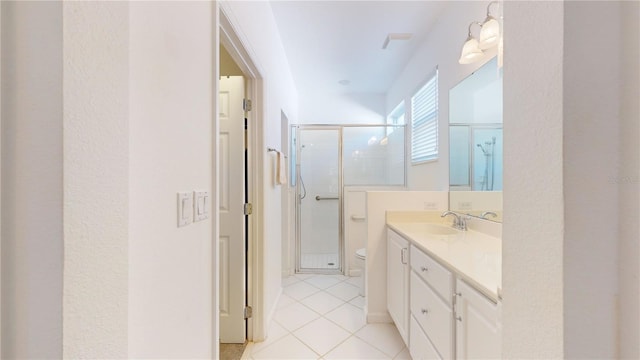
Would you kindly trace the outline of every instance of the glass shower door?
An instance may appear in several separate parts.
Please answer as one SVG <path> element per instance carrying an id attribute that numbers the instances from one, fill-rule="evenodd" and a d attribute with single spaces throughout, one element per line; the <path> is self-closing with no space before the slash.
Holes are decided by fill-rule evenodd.
<path id="1" fill-rule="evenodd" d="M 342 267 L 342 241 L 341 226 L 342 166 L 340 154 L 341 150 L 341 128 L 328 128 L 299 128 L 297 140 L 298 178 L 297 190 L 298 208 L 298 241 L 297 272 L 314 272 L 325 273 L 340 272 Z"/>

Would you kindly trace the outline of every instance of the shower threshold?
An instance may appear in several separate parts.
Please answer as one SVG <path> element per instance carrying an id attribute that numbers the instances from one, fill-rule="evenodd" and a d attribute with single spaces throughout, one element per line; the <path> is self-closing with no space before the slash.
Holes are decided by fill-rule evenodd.
<path id="1" fill-rule="evenodd" d="M 306 254 L 302 254 L 300 260 L 300 268 L 298 273 L 316 273 L 331 274 L 342 273 L 340 266 L 339 256 L 337 253 L 329 254 L 308 253 Z"/>

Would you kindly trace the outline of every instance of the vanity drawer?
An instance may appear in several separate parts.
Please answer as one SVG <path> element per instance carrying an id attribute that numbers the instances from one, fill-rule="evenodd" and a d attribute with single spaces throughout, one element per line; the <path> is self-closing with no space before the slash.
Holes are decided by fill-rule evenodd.
<path id="1" fill-rule="evenodd" d="M 452 344 L 453 316 L 451 307 L 451 303 L 446 303 L 438 296 L 431 289 L 416 273 L 412 272 L 410 282 L 411 295 L 410 296 L 410 308 L 412 314 L 444 360 L 452 358 Z M 410 342 L 414 340 L 410 336 Z"/>
<path id="2" fill-rule="evenodd" d="M 412 314 L 410 321 L 410 339 L 409 348 L 410 354 L 413 359 L 435 359 L 439 360 L 441 358 L 422 329 L 413 315 Z"/>
<path id="3" fill-rule="evenodd" d="M 410 257 L 411 268 L 423 279 L 429 283 L 435 290 L 438 293 L 445 299 L 451 299 L 452 295 L 453 278 L 452 273 L 423 252 L 414 246 L 411 246 Z"/>

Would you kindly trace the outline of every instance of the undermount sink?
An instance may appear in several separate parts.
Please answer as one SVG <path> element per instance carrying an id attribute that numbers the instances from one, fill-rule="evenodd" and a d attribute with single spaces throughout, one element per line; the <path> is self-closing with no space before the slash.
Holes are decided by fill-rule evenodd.
<path id="1" fill-rule="evenodd" d="M 435 235 L 454 235 L 459 234 L 460 231 L 449 226 L 437 224 L 428 223 L 424 224 L 425 228 L 424 229 L 427 233 Z"/>

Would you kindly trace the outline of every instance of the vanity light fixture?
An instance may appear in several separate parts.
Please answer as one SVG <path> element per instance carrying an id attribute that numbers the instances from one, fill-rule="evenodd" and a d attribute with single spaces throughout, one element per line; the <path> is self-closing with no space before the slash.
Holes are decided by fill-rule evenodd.
<path id="1" fill-rule="evenodd" d="M 480 49 L 485 50 L 497 45 L 500 39 L 500 25 L 497 19 L 493 16 L 492 16 L 490 11 L 491 5 L 496 4 L 499 6 L 499 1 L 493 1 L 488 4 L 487 9 L 487 15 L 484 21 L 481 26 L 481 29 L 479 37 L 479 45 Z"/>
<path id="2" fill-rule="evenodd" d="M 500 12 L 500 1 L 491 1 L 487 7 L 487 16 L 483 22 L 472 22 L 469 26 L 467 39 L 464 43 L 459 61 L 460 64 L 470 64 L 475 62 L 484 57 L 484 50 L 487 50 L 497 45 L 500 45 L 498 51 L 499 52 L 498 57 L 500 58 L 499 67 L 501 66 L 502 50 L 502 38 L 500 22 L 501 16 L 494 17 L 491 13 L 491 6 L 494 4 L 498 4 L 498 12 Z M 478 38 L 473 37 L 471 30 L 471 26 L 475 24 L 480 25 L 480 32 Z"/>
<path id="3" fill-rule="evenodd" d="M 474 62 L 478 60 L 484 56 L 484 52 L 480 49 L 478 40 L 472 35 L 471 29 L 472 25 L 476 24 L 482 26 L 482 24 L 478 22 L 472 22 L 468 28 L 468 36 L 463 46 L 461 54 L 459 61 L 460 64 L 469 64 Z"/>

